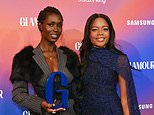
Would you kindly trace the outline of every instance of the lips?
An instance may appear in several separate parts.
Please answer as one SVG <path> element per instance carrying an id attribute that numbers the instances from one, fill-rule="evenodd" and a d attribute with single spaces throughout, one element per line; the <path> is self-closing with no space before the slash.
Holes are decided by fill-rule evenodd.
<path id="1" fill-rule="evenodd" d="M 104 38 L 100 37 L 102 38 L 97 38 L 96 37 L 97 41 L 102 42 L 106 39 Z"/>
<path id="2" fill-rule="evenodd" d="M 59 38 L 57 37 L 59 36 L 55 34 L 51 34 L 51 37 L 55 39 Z"/>

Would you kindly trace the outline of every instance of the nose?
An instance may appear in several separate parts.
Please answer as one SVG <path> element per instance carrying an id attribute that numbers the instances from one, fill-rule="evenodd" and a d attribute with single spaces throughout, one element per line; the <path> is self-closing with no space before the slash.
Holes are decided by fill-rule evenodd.
<path id="1" fill-rule="evenodd" d="M 56 25 L 55 24 L 53 29 L 56 33 L 58 30 L 58 26 Z"/>
<path id="2" fill-rule="evenodd" d="M 99 34 L 97 35 L 103 35 L 103 32 L 101 31 L 97 33 Z"/>
<path id="3" fill-rule="evenodd" d="M 99 30 L 98 33 L 98 35 L 103 35 L 103 34 L 102 30 Z"/>

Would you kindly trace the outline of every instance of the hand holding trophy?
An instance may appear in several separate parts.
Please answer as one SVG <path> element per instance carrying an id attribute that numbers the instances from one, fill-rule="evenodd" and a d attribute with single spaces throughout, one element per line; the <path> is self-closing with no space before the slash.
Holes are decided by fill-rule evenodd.
<path id="1" fill-rule="evenodd" d="M 66 89 L 68 85 L 68 81 L 66 76 L 61 72 L 52 72 L 54 73 L 50 74 L 49 78 L 47 79 L 45 87 L 46 89 L 45 95 L 46 97 L 46 101 L 48 102 L 44 102 L 45 108 L 47 112 L 49 112 L 56 113 L 57 111 L 66 110 L 68 107 L 68 90 Z M 60 84 L 55 83 L 57 80 Z M 59 87 L 61 89 L 57 89 L 55 89 Z M 56 85 L 60 85 L 60 86 L 56 86 Z M 56 79 L 59 78 L 58 80 Z M 61 88 L 60 87 L 61 86 Z"/>

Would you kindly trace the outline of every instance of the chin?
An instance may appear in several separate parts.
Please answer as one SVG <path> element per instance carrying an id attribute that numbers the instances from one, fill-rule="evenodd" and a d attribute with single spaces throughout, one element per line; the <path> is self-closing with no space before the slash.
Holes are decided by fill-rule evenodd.
<path id="1" fill-rule="evenodd" d="M 105 48 L 107 46 L 103 44 L 98 44 L 94 46 L 97 46 L 95 47 L 101 48 Z"/>
<path id="2" fill-rule="evenodd" d="M 51 42 L 55 42 L 59 40 L 57 39 L 52 39 L 54 38 L 50 39 Z"/>
<path id="3" fill-rule="evenodd" d="M 50 41 L 52 40 L 48 41 L 52 44 L 55 44 L 56 41 L 52 41 L 54 40 Z"/>

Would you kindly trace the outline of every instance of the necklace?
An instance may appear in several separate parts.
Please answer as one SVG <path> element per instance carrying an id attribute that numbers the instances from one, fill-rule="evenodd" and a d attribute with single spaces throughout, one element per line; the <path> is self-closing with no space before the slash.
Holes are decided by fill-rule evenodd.
<path id="1" fill-rule="evenodd" d="M 48 58 L 50 59 L 51 62 L 53 58 L 53 57 Z"/>

